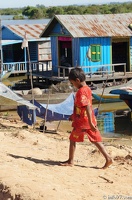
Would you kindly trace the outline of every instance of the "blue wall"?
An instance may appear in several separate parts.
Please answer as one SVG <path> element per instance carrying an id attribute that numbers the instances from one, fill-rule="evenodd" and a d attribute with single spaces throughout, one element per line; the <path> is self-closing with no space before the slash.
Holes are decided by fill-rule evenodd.
<path id="1" fill-rule="evenodd" d="M 111 64 L 111 38 L 105 37 L 100 37 L 98 38 L 80 38 L 80 45 L 79 43 L 80 49 L 80 66 L 95 66 L 100 65 Z M 90 46 L 90 45 L 94 45 L 93 44 L 97 45 L 101 45 L 101 60 L 98 62 L 93 62 L 86 57 L 87 53 Z M 94 71 L 98 70 L 94 68 L 93 71 Z"/>
<path id="2" fill-rule="evenodd" d="M 73 67 L 82 66 L 96 66 L 100 65 L 111 64 L 112 63 L 111 48 L 111 38 L 109 37 L 100 37 L 96 38 L 92 37 L 93 38 L 72 38 L 72 65 Z M 69 32 L 65 29 L 58 23 L 57 23 L 50 33 L 51 37 L 51 44 L 52 58 L 53 72 L 56 73 L 57 73 L 57 68 L 59 64 L 58 61 L 59 56 L 58 53 L 58 36 L 62 36 L 67 37 L 65 36 L 70 36 Z M 101 47 L 101 60 L 98 62 L 93 62 L 87 58 L 87 53 L 90 46 L 95 44 L 96 45 L 100 45 Z M 91 70 L 94 72 L 98 70 L 98 68 L 95 68 Z M 84 70 L 85 72 L 89 72 L 88 70 L 90 69 L 86 68 Z M 107 68 L 110 70 L 110 67 Z M 54 35 L 56 36 L 53 36 Z"/>
<path id="3" fill-rule="evenodd" d="M 72 62 L 74 67 L 79 66 L 80 66 L 80 49 L 79 38 L 73 38 L 72 41 L 72 53 L 73 57 L 72 58 Z"/>
<path id="4" fill-rule="evenodd" d="M 53 35 L 51 34 L 55 34 L 64 35 L 65 33 L 65 36 L 69 35 L 69 33 L 61 24 L 57 23 L 53 29 L 52 29 L 50 34 Z"/>
<path id="5" fill-rule="evenodd" d="M 58 71 L 58 37 L 51 37 L 51 49 L 52 63 L 53 74 L 56 75 Z"/>
<path id="6" fill-rule="evenodd" d="M 72 59 L 73 67 L 80 66 L 95 66 L 100 65 L 111 64 L 111 38 L 73 38 L 72 41 Z M 58 61 L 58 56 L 59 58 L 58 51 L 58 37 L 56 36 L 52 36 L 51 39 L 51 46 L 52 56 L 53 72 L 56 73 L 57 73 Z M 96 44 L 101 45 L 101 60 L 98 62 L 93 62 L 87 58 L 87 52 L 91 44 Z M 97 71 L 98 68 L 94 68 L 92 72 Z M 86 72 L 88 72 L 88 68 L 83 70 Z M 110 70 L 110 67 L 109 68 Z"/>
<path id="7" fill-rule="evenodd" d="M 16 56 L 14 55 L 13 54 L 13 49 L 16 48 L 16 45 L 18 49 L 18 53 L 21 54 L 22 58 L 24 56 L 23 53 L 24 55 L 24 50 L 21 49 L 21 43 L 17 44 L 13 43 L 15 44 L 11 43 L 13 44 L 6 45 L 2 48 L 7 52 L 8 51 L 10 51 L 10 54 L 9 54 L 7 59 L 6 62 L 14 62 L 14 60 Z M 2 39 L 5 40 L 22 40 L 23 38 L 19 36 L 6 27 L 3 26 L 2 29 Z M 32 42 L 29 42 L 29 46 L 30 58 L 31 61 L 36 61 L 37 63 L 38 59 L 38 42 L 36 41 Z M 26 57 L 28 58 L 28 54 L 26 50 L 26 55 L 27 53 Z"/>
<path id="8" fill-rule="evenodd" d="M 3 26 L 2 29 L 2 39 L 5 40 L 20 40 L 23 38 L 21 37 L 16 34 L 15 34 L 9 29 Z"/>

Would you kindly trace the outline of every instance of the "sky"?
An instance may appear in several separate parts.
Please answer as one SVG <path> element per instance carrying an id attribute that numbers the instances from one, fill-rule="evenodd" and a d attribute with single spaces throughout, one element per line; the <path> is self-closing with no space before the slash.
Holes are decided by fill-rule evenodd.
<path id="1" fill-rule="evenodd" d="M 55 6 L 60 6 L 71 5 L 75 4 L 80 5 L 97 4 L 107 3 L 114 2 L 126 2 L 131 0 L 68 0 L 64 1 L 60 0 L 11 0 L 5 1 L 1 0 L 1 1 L 0 5 L 1 4 L 0 8 L 16 8 L 28 6 L 36 6 L 37 4 L 42 5 L 46 6 L 44 7 Z"/>

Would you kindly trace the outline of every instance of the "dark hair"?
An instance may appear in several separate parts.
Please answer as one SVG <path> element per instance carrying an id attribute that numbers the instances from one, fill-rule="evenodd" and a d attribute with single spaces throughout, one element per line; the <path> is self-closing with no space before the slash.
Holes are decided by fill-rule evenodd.
<path id="1" fill-rule="evenodd" d="M 76 81 L 77 77 L 81 82 L 85 81 L 86 77 L 84 71 L 80 68 L 76 68 L 78 67 L 71 69 L 70 73 L 69 74 L 69 80 L 71 80 Z"/>

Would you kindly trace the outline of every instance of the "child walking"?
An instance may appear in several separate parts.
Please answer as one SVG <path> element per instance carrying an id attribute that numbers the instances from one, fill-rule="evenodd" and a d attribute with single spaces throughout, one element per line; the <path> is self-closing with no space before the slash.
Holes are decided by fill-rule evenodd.
<path id="1" fill-rule="evenodd" d="M 96 146 L 105 158 L 106 161 L 102 169 L 106 169 L 108 167 L 112 164 L 112 160 L 111 158 L 105 149 L 103 143 L 102 145 L 102 140 L 101 135 L 98 129 L 96 120 L 93 109 L 92 108 L 92 95 L 91 90 L 86 84 L 85 79 L 86 79 L 84 71 L 80 68 L 75 68 L 70 71 L 69 76 L 69 80 L 73 86 L 77 88 L 79 90 L 77 90 L 74 102 L 74 110 L 69 120 L 72 120 L 72 125 L 73 129 L 71 133 L 69 138 L 70 140 L 69 152 L 69 156 L 68 160 L 60 163 L 61 166 L 73 166 L 74 164 L 74 157 L 76 146 L 76 142 L 83 142 L 84 140 L 84 135 L 87 135 L 90 141 L 91 142 Z"/>

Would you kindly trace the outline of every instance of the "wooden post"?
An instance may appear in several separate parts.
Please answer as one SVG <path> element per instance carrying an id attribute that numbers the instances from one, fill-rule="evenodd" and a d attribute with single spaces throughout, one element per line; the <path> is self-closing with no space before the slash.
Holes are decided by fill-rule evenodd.
<path id="1" fill-rule="evenodd" d="M 104 92 L 104 90 L 105 90 L 108 79 L 108 75 L 107 74 L 107 78 L 104 86 L 103 89 L 100 100 L 98 106 L 98 112 L 99 110 L 99 109 L 101 102 Z"/>
<path id="2" fill-rule="evenodd" d="M 44 134 L 45 130 L 46 124 L 45 126 L 47 118 L 47 114 L 49 102 L 50 94 L 50 89 L 48 92 L 48 101 L 47 102 L 45 115 L 44 122 L 43 132 Z"/>
<path id="3" fill-rule="evenodd" d="M 126 62 L 124 65 L 124 75 L 126 75 Z"/>

